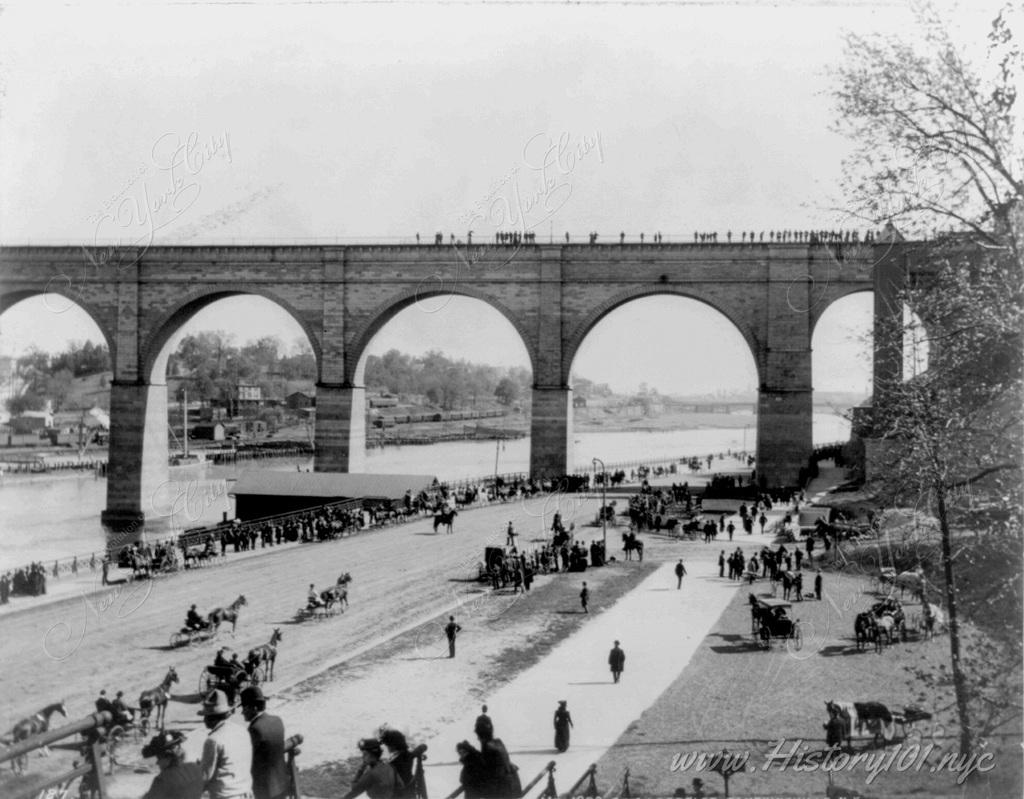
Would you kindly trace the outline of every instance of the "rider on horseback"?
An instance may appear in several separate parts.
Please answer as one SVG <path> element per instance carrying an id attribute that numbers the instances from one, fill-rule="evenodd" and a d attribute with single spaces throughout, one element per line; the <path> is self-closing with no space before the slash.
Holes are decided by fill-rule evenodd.
<path id="1" fill-rule="evenodd" d="M 208 628 L 209 623 L 200 616 L 196 609 L 197 605 L 193 604 L 187 613 L 185 624 L 186 628 L 191 630 L 198 631 Z"/>

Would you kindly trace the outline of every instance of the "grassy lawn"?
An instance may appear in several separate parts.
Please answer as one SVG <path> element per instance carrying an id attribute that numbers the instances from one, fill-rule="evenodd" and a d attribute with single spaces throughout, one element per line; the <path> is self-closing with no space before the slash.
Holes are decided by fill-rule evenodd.
<path id="1" fill-rule="evenodd" d="M 870 581 L 863 577 L 825 573 L 823 600 L 794 603 L 793 612 L 804 632 L 803 648 L 794 652 L 778 641 L 768 652 L 752 643 L 748 591 L 741 590 L 675 683 L 631 727 L 598 764 L 598 786 L 603 792 L 620 787 L 624 769 L 629 768 L 631 791 L 670 797 L 680 786 L 691 792 L 691 779 L 699 777 L 708 789 L 723 791 L 719 774 L 681 768 L 686 757 L 726 750 L 746 757 L 747 770 L 730 779 L 730 794 L 789 794 L 823 796 L 828 783 L 827 772 L 795 757 L 824 750 L 825 700 L 880 701 L 894 711 L 914 703 L 933 713 L 933 720 L 916 725 L 922 736 L 916 758 L 912 735 L 902 748 L 873 749 L 869 739 L 854 739 L 853 750 L 885 757 L 879 762 L 861 762 L 834 773 L 835 784 L 861 791 L 865 796 L 923 796 L 1008 797 L 1021 795 L 1020 722 L 990 744 L 993 757 L 982 765 L 993 767 L 958 786 L 953 775 L 933 770 L 943 755 L 956 747 L 952 691 L 926 688 L 918 675 L 940 673 L 949 659 L 948 635 L 896 644 L 880 653 L 856 651 L 853 636 L 854 616 L 875 601 Z M 768 760 L 771 753 L 795 755 L 788 763 Z M 763 580 L 752 588 L 759 594 L 767 589 Z M 917 605 L 906 606 L 908 616 L 916 613 Z M 967 631 L 966 646 L 975 633 Z"/>

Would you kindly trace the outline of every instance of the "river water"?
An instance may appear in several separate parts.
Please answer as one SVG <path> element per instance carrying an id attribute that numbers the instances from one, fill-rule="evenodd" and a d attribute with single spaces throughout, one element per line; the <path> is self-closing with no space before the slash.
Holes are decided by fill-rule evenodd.
<path id="1" fill-rule="evenodd" d="M 0 487 L 0 572 L 38 560 L 51 564 L 54 559 L 77 555 L 81 559 L 104 549 L 106 538 L 98 519 L 106 503 L 106 479 L 87 474 L 64 473 L 40 476 L 6 476 Z M 234 516 L 234 503 L 227 491 L 241 472 L 253 469 L 288 471 L 312 469 L 312 459 L 282 458 L 221 466 L 208 465 L 171 468 L 169 479 L 153 499 L 151 516 L 157 518 L 164 535 Z M 607 464 L 661 460 L 739 450 L 755 451 L 756 422 L 751 414 L 749 427 L 696 429 L 658 432 L 594 432 L 576 433 L 573 457 L 578 471 L 590 471 L 592 458 L 600 458 Z M 428 474 L 450 481 L 500 473 L 527 472 L 529 464 L 529 438 L 504 442 L 454 442 L 423 446 L 388 447 L 367 452 L 366 472 Z M 849 423 L 836 415 L 814 414 L 815 444 L 845 441 L 849 435 Z"/>

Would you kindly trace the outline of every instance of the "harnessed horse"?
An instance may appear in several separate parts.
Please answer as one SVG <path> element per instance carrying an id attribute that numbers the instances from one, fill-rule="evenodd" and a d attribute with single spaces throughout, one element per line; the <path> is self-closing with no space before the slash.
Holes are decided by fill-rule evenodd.
<path id="1" fill-rule="evenodd" d="M 155 688 L 143 691 L 140 695 L 139 700 L 140 721 L 144 735 L 148 727 L 150 713 L 155 709 L 156 713 L 155 726 L 163 732 L 166 709 L 170 696 L 169 690 L 171 685 L 180 681 L 174 666 L 170 667 L 161 684 Z"/>
<path id="2" fill-rule="evenodd" d="M 320 596 L 324 603 L 326 610 L 329 611 L 336 602 L 343 610 L 348 607 L 347 590 L 347 585 L 352 579 L 349 573 L 346 572 L 339 577 L 336 585 L 322 592 Z"/>
<path id="3" fill-rule="evenodd" d="M 221 623 L 228 621 L 232 622 L 232 635 L 234 635 L 238 617 L 241 607 L 248 603 L 244 595 L 240 595 L 233 603 L 226 608 L 216 608 L 208 614 L 208 621 L 213 629 L 214 634 L 216 634 Z"/>
<path id="4" fill-rule="evenodd" d="M 33 715 L 18 722 L 12 729 L 10 736 L 11 743 L 16 744 L 38 734 L 49 731 L 50 717 L 55 713 L 59 713 L 67 719 L 67 713 L 64 700 L 61 701 L 48 705 Z M 27 760 L 27 754 L 11 761 L 12 770 L 17 774 L 23 774 Z M 40 747 L 40 752 L 46 757 L 49 753 L 48 747 Z"/>
<path id="5" fill-rule="evenodd" d="M 443 525 L 447 527 L 448 534 L 453 533 L 453 522 L 458 513 L 456 509 L 450 509 L 446 511 L 440 511 L 434 514 L 433 527 L 435 534 L 439 527 Z"/>
<path id="6" fill-rule="evenodd" d="M 266 664 L 267 681 L 272 680 L 273 676 L 274 665 L 276 661 L 277 645 L 283 638 L 280 628 L 275 628 L 268 643 L 251 649 L 247 657 L 248 671 L 253 672 L 261 664 Z"/>
<path id="7" fill-rule="evenodd" d="M 872 606 L 872 611 L 875 616 L 877 629 L 880 633 L 884 632 L 888 643 L 895 643 L 897 632 L 901 640 L 906 640 L 906 629 L 905 616 L 901 604 L 893 597 L 889 597 L 884 600 Z"/>

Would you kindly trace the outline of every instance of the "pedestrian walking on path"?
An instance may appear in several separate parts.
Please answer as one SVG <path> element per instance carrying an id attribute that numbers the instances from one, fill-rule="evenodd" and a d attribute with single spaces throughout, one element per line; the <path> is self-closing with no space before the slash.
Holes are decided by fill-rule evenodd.
<path id="1" fill-rule="evenodd" d="M 584 613 L 589 613 L 588 609 L 589 593 L 586 582 L 583 582 L 583 586 L 580 595 L 580 599 L 582 608 Z"/>
<path id="2" fill-rule="evenodd" d="M 681 589 L 681 584 L 683 578 L 687 573 L 684 565 L 682 559 L 679 560 L 675 567 L 675 574 L 677 578 L 677 589 Z"/>
<path id="3" fill-rule="evenodd" d="M 569 748 L 570 734 L 570 728 L 574 726 L 569 712 L 567 709 L 567 700 L 560 700 L 558 709 L 555 711 L 554 720 L 555 737 L 554 742 L 555 747 L 558 752 L 564 752 Z"/>
<path id="4" fill-rule="evenodd" d="M 456 636 L 462 630 L 461 626 L 456 623 L 453 616 L 449 616 L 449 622 L 444 629 L 448 641 L 449 651 L 449 658 L 454 658 L 456 650 Z"/>
<path id="5" fill-rule="evenodd" d="M 620 642 L 616 640 L 613 647 L 608 656 L 608 661 L 613 677 L 613 682 L 618 683 L 622 672 L 624 669 L 625 653 L 620 647 Z"/>

